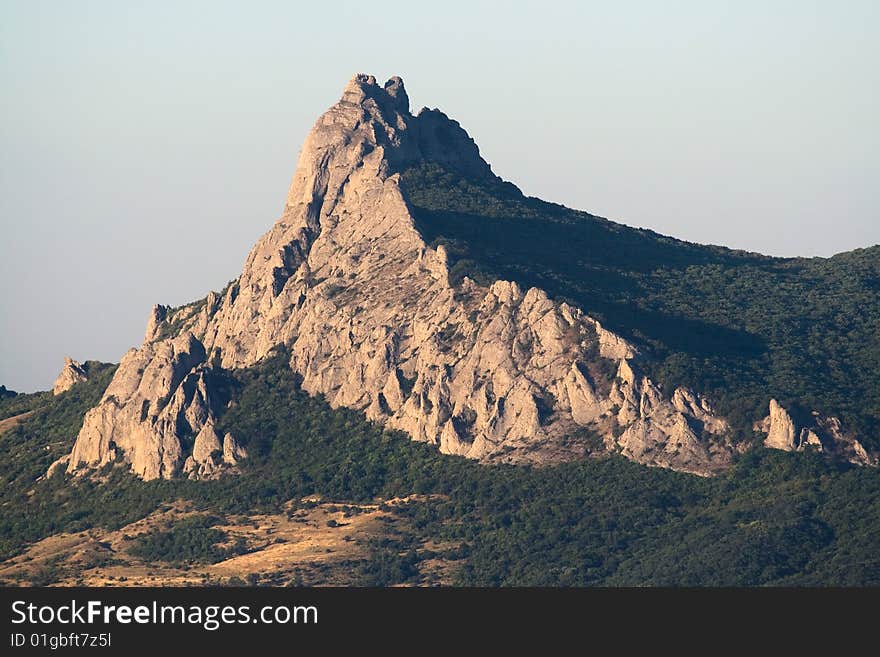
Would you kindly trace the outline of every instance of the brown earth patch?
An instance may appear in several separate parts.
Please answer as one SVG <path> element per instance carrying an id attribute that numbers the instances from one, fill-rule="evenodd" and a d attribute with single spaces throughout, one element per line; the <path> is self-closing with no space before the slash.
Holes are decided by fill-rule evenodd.
<path id="1" fill-rule="evenodd" d="M 0 435 L 18 425 L 32 415 L 34 411 L 29 411 L 24 413 L 0 420 Z"/>

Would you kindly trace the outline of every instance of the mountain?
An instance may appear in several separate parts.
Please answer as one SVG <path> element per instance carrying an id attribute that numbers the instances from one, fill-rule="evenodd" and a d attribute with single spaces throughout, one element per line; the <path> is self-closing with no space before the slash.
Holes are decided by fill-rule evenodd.
<path id="1" fill-rule="evenodd" d="M 718 247 L 687 243 L 527 197 L 510 185 L 485 185 L 429 164 L 406 171 L 402 183 L 421 232 L 431 243 L 448 245 L 454 279 L 465 275 L 481 280 L 502 277 L 545 289 L 553 297 L 585 309 L 608 328 L 637 343 L 650 362 L 651 374 L 668 389 L 687 384 L 708 395 L 741 438 L 747 438 L 754 420 L 767 413 L 769 399 L 776 398 L 810 424 L 813 410 L 838 417 L 862 440 L 876 449 L 880 414 L 880 390 L 876 374 L 880 360 L 880 294 L 880 245 L 826 258 L 775 258 Z"/>
<path id="2" fill-rule="evenodd" d="M 281 218 L 253 247 L 240 277 L 219 293 L 179 309 L 153 308 L 143 346 L 126 354 L 100 404 L 89 412 L 65 467 L 72 472 L 122 459 L 142 478 L 212 477 L 234 466 L 247 451 L 241 438 L 215 429 L 227 402 L 221 382 L 225 372 L 254 365 L 282 346 L 290 351 L 289 369 L 308 393 L 323 395 L 331 405 L 362 410 L 368 419 L 438 446 L 441 452 L 496 462 L 550 464 L 613 451 L 640 462 L 708 476 L 726 468 L 749 445 L 749 436 L 714 406 L 742 389 L 769 408 L 769 394 L 785 399 L 800 391 L 802 377 L 794 376 L 790 388 L 753 387 L 753 364 L 772 369 L 789 352 L 799 353 L 799 344 L 779 344 L 775 318 L 766 332 L 748 332 L 734 320 L 712 322 L 710 318 L 738 308 L 743 298 L 720 299 L 702 317 L 665 279 L 691 277 L 694 288 L 721 285 L 707 274 L 740 288 L 755 268 L 793 269 L 787 262 L 682 243 L 527 198 L 495 175 L 460 125 L 435 109 L 412 114 L 402 80 L 393 78 L 380 87 L 372 76 L 355 76 L 339 101 L 319 119 L 305 142 Z M 849 434 L 820 407 L 803 428 L 804 440 L 779 441 L 781 414 L 747 418 L 769 434 L 767 445 L 787 449 L 813 447 L 865 465 L 878 462 L 873 442 Z M 718 371 L 747 371 L 746 386 L 710 376 Z M 668 306 L 686 309 L 673 317 Z M 769 283 L 755 273 L 758 288 Z M 654 291 L 645 280 L 660 279 Z"/>
<path id="3" fill-rule="evenodd" d="M 731 468 L 711 478 L 637 465 L 616 454 L 537 468 L 500 464 L 490 465 L 448 454 L 365 420 L 361 411 L 337 408 L 303 391 L 288 373 L 289 355 L 282 350 L 253 367 L 231 371 L 226 383 L 232 404 L 220 420 L 218 431 L 248 437 L 248 456 L 239 463 L 240 474 L 196 481 L 181 477 L 146 481 L 111 463 L 87 476 L 43 475 L 51 461 L 70 449 L 85 415 L 101 398 L 114 372 L 112 365 L 62 394 L 19 395 L 19 408 L 29 404 L 34 409 L 13 428 L 0 427 L 0 584 L 170 585 L 263 584 L 286 585 L 620 585 L 877 585 L 880 581 L 880 478 L 875 470 L 828 459 L 817 453 L 754 449 L 737 458 Z"/>
<path id="4" fill-rule="evenodd" d="M 89 363 L 82 364 L 74 360 L 69 357 L 65 357 L 65 364 L 58 376 L 53 387 L 53 394 L 58 395 L 68 390 L 78 383 L 87 381 L 89 376 Z"/>
<path id="5" fill-rule="evenodd" d="M 880 246 L 822 259 L 781 259 L 684 242 L 535 199 L 495 175 L 461 125 L 435 109 L 412 114 L 402 80 L 357 75 L 306 138 L 280 220 L 254 245 L 238 278 L 200 300 L 175 308 L 157 305 L 149 315 L 144 341 L 114 365 L 66 360 L 54 392 L 0 398 L 0 581 L 43 583 L 273 583 L 548 585 L 689 584 L 862 584 L 879 582 L 880 481 L 878 463 L 880 404 Z"/>

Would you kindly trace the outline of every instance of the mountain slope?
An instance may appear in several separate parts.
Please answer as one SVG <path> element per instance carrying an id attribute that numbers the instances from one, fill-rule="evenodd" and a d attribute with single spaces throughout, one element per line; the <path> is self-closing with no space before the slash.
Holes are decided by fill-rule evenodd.
<path id="1" fill-rule="evenodd" d="M 790 331 L 792 312 L 771 321 L 769 331 L 752 330 L 758 293 L 716 295 L 713 276 L 734 276 L 732 285 L 740 290 L 780 281 L 753 272 L 783 270 L 789 265 L 763 257 L 678 242 L 523 197 L 514 187 L 496 177 L 460 125 L 434 109 L 412 115 L 402 81 L 394 77 L 381 88 L 370 75 L 351 80 L 341 99 L 318 120 L 303 147 L 281 219 L 253 247 L 240 277 L 221 292 L 179 309 L 153 308 L 143 346 L 127 353 L 100 403 L 88 413 L 66 465 L 71 473 L 123 460 L 142 478 L 211 478 L 235 471 L 247 454 L 240 436 L 218 430 L 218 421 L 229 401 L 225 383 L 231 371 L 256 364 L 281 347 L 288 351 L 290 373 L 308 393 L 324 395 L 332 405 L 362 410 L 368 419 L 438 446 L 441 451 L 491 462 L 550 464 L 616 451 L 635 461 L 703 475 L 717 474 L 750 445 L 752 427 L 767 434 L 766 445 L 783 449 L 818 449 L 857 463 L 876 464 L 878 458 L 817 403 L 804 416 L 771 400 L 826 401 L 803 393 L 805 377 L 787 371 L 806 365 L 795 343 L 780 342 Z M 853 334 L 858 340 L 874 325 L 876 306 L 868 295 L 869 315 Z M 707 310 L 684 294 L 690 285 L 713 307 Z M 595 310 L 615 324 L 616 333 L 588 313 Z M 871 430 L 870 404 L 867 412 L 851 416 Z M 866 291 L 872 271 L 869 266 L 855 289 Z M 747 323 L 718 320 L 725 313 L 744 315 Z M 766 384 L 781 377 L 790 383 L 775 390 Z M 783 372 L 760 378 L 755 371 L 783 368 Z M 714 408 L 717 400 L 727 401 L 727 417 Z M 774 411 L 761 423 L 759 403 Z M 864 377 L 857 380 L 856 391 L 868 388 Z M 827 389 L 822 382 L 807 392 Z"/>
<path id="2" fill-rule="evenodd" d="M 198 482 L 183 479 L 143 481 L 120 468 L 107 466 L 94 477 L 55 476 L 35 482 L 54 454 L 70 447 L 82 416 L 100 396 L 107 377 L 97 377 L 49 400 L 43 414 L 0 436 L 0 557 L 0 577 L 6 583 L 98 582 L 156 584 L 177 563 L 179 583 L 199 584 L 200 563 L 218 558 L 219 527 L 244 537 L 246 556 L 211 568 L 210 584 L 260 581 L 277 584 L 306 584 L 633 585 L 878 585 L 880 578 L 877 538 L 880 525 L 880 482 L 876 470 L 832 462 L 815 455 L 755 449 L 718 477 L 702 478 L 634 464 L 616 456 L 537 468 L 501 465 L 487 467 L 412 441 L 402 433 L 383 431 L 351 409 L 332 409 L 322 400 L 303 392 L 286 372 L 289 355 L 280 352 L 251 368 L 235 370 L 227 383 L 232 404 L 218 419 L 220 431 L 239 434 L 249 453 L 238 476 Z M 205 516 L 202 533 L 193 531 L 198 518 L 166 528 L 151 522 L 183 508 Z M 356 513 L 367 504 L 387 515 L 380 528 L 362 530 L 359 522 L 339 512 Z M 335 533 L 332 553 L 297 553 L 294 544 L 321 539 Z M 308 519 L 318 497 L 339 523 L 316 526 Z M 292 521 L 296 527 L 261 538 L 261 529 Z M 147 568 L 132 568 L 130 554 L 148 554 Z M 44 451 L 48 426 L 63 444 Z M 22 553 L 27 545 L 50 535 L 55 537 Z M 281 563 L 272 557 L 278 551 L 290 555 Z M 446 565 L 446 574 L 436 575 L 438 562 Z M 407 504 L 385 502 L 408 497 Z"/>
<path id="3" fill-rule="evenodd" d="M 401 185 L 421 232 L 431 245 L 446 244 L 453 275 L 489 280 L 504 278 L 544 289 L 555 298 L 565 299 L 601 320 L 604 325 L 639 345 L 652 359 L 651 371 L 667 390 L 687 384 L 707 394 L 736 429 L 747 433 L 753 422 L 765 415 L 769 400 L 776 397 L 786 407 L 838 416 L 874 449 L 880 444 L 880 245 L 828 258 L 778 258 L 685 242 L 627 226 L 522 195 L 513 185 L 476 180 L 433 164 L 423 164 L 404 171 Z"/>
<path id="4" fill-rule="evenodd" d="M 252 249 L 241 275 L 219 292 L 178 308 L 154 307 L 142 346 L 125 353 L 119 366 L 66 363 L 58 393 L 0 396 L 0 580 L 31 583 L 130 582 L 135 568 L 138 583 L 408 584 L 537 585 L 873 585 L 880 583 L 880 479 L 876 470 L 846 463 L 876 463 L 878 247 L 824 259 L 779 259 L 682 242 L 526 197 L 493 174 L 462 127 L 435 109 L 411 115 L 402 82 L 357 76 L 306 139 L 282 217 Z"/>
<path id="5" fill-rule="evenodd" d="M 159 306 L 153 312 L 143 346 L 126 354 L 101 403 L 89 413 L 69 459 L 68 470 L 100 466 L 121 457 L 142 477 L 211 477 L 234 467 L 243 454 L 233 434 L 219 435 L 215 423 L 226 402 L 222 388 L 223 372 L 255 364 L 280 345 L 290 350 L 290 367 L 308 393 L 325 395 L 332 405 L 362 409 L 369 419 L 402 430 L 445 451 L 484 460 L 548 463 L 581 458 L 591 453 L 618 450 L 633 459 L 708 475 L 728 465 L 733 453 L 725 420 L 715 417 L 708 402 L 688 388 L 676 389 L 665 397 L 640 371 L 636 349 L 575 308 L 550 301 L 541 289 L 523 289 L 503 279 L 484 286 L 469 280 L 455 286 L 449 279 L 446 250 L 427 247 L 400 192 L 398 172 L 428 161 L 474 179 L 500 185 L 461 126 L 437 111 L 424 110 L 413 117 L 401 80 L 394 78 L 381 88 L 371 76 L 356 76 L 348 85 L 341 100 L 321 117 L 305 142 L 281 219 L 252 249 L 240 278 L 223 292 L 172 312 Z"/>

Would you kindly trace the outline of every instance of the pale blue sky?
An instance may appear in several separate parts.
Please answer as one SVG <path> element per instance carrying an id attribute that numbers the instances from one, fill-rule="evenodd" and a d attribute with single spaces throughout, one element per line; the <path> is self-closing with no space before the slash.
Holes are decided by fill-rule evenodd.
<path id="1" fill-rule="evenodd" d="M 187 302 L 237 276 L 252 242 L 278 218 L 302 140 L 316 117 L 337 98 L 354 72 L 403 76 L 415 109 L 425 105 L 442 108 L 469 130 L 495 171 L 530 194 L 693 241 L 718 243 L 778 255 L 823 255 L 880 242 L 880 142 L 876 117 L 880 116 L 880 2 L 452 2 L 261 2 L 50 2 L 1 0 L 0 5 L 0 320 L 0 382 L 20 391 L 49 387 L 65 355 L 114 361 L 140 341 L 151 304 Z"/>

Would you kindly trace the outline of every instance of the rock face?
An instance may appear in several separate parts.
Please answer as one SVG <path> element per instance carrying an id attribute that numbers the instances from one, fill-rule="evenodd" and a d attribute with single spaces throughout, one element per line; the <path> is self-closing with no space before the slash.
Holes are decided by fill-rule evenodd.
<path id="1" fill-rule="evenodd" d="M 765 447 L 787 451 L 797 451 L 814 450 L 823 452 L 858 465 L 878 466 L 878 458 L 876 454 L 870 454 L 855 437 L 844 432 L 838 418 L 822 416 L 818 411 L 812 411 L 809 421 L 802 426 L 798 425 L 786 409 L 779 404 L 776 399 L 771 399 L 769 407 L 769 415 L 754 426 L 755 430 L 767 434 L 764 443 Z"/>
<path id="2" fill-rule="evenodd" d="M 769 414 L 766 420 L 766 430 L 767 436 L 764 441 L 764 445 L 769 448 L 791 451 L 798 449 L 800 446 L 794 421 L 788 413 L 775 399 L 771 399 L 769 407 Z"/>
<path id="3" fill-rule="evenodd" d="M 58 395 L 68 390 L 78 383 L 88 381 L 88 373 L 85 367 L 80 363 L 74 360 L 69 357 L 65 357 L 65 363 L 54 384 L 53 389 L 53 394 Z"/>
<path id="4" fill-rule="evenodd" d="M 576 308 L 552 300 L 539 288 L 525 290 L 506 280 L 483 287 L 470 280 L 451 285 L 444 247 L 430 248 L 420 236 L 399 185 L 399 172 L 412 163 L 431 160 L 478 178 L 495 178 L 473 141 L 457 123 L 434 109 L 411 115 L 402 81 L 395 77 L 380 87 L 372 76 L 358 75 L 349 82 L 340 100 L 319 119 L 304 144 L 281 218 L 252 248 L 240 277 L 222 292 L 177 310 L 156 305 L 150 316 L 143 345 L 126 353 L 100 404 L 88 413 L 66 468 L 74 471 L 122 459 L 143 479 L 174 476 L 213 477 L 246 456 L 234 436 L 221 438 L 215 427 L 225 403 L 214 380 L 224 371 L 253 365 L 282 345 L 290 355 L 289 366 L 307 392 L 323 394 L 331 405 L 360 409 L 372 420 L 438 446 L 441 451 L 491 462 L 552 463 L 613 450 L 639 462 L 708 476 L 726 467 L 734 454 L 727 425 L 697 393 L 681 387 L 668 397 L 640 370 L 638 349 Z M 787 429 L 777 428 L 773 440 L 788 441 Z"/>
<path id="5" fill-rule="evenodd" d="M 186 460 L 183 467 L 183 473 L 195 479 L 213 478 L 231 470 L 231 466 L 235 466 L 239 460 L 246 456 L 246 451 L 240 447 L 232 435 L 227 432 L 221 443 L 221 438 L 212 421 L 203 425 L 194 441 L 191 455 Z"/>

